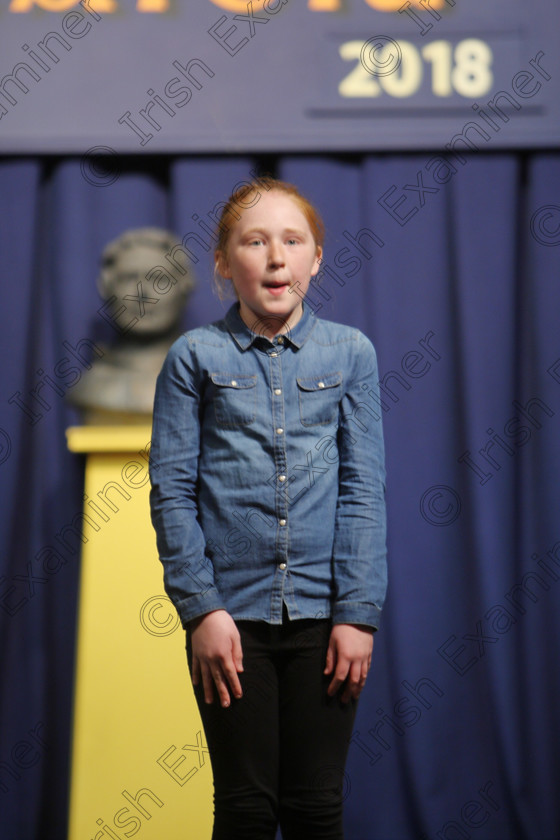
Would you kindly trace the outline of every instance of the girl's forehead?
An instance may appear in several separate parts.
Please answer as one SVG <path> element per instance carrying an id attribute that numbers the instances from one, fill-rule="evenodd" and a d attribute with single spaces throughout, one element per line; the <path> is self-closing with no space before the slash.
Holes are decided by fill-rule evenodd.
<path id="1" fill-rule="evenodd" d="M 235 227 L 246 228 L 255 224 L 268 225 L 278 224 L 297 225 L 302 227 L 309 228 L 307 220 L 297 201 L 287 194 L 277 191 L 267 193 L 260 193 L 258 199 L 253 206 L 240 211 L 240 218 L 236 223 Z"/>

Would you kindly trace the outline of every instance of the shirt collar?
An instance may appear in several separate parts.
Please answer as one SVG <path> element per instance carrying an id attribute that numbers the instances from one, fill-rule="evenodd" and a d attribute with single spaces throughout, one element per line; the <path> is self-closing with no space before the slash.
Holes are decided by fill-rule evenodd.
<path id="1" fill-rule="evenodd" d="M 239 303 L 235 302 L 230 308 L 226 314 L 224 319 L 227 327 L 232 336 L 242 350 L 248 349 L 254 342 L 262 337 L 250 329 L 244 322 L 239 313 Z M 296 349 L 300 349 L 307 339 L 316 322 L 316 317 L 312 309 L 303 300 L 303 312 L 301 317 L 292 330 L 283 334 L 284 340 L 292 344 Z"/>

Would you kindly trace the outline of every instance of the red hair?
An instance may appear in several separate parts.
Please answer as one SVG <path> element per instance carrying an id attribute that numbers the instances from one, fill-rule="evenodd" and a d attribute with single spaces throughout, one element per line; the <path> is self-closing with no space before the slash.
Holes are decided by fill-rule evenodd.
<path id="1" fill-rule="evenodd" d="M 274 191 L 287 195 L 295 202 L 307 221 L 318 251 L 323 247 L 325 231 L 322 219 L 318 211 L 308 199 L 302 195 L 296 186 L 290 183 L 276 179 L 270 176 L 260 176 L 250 181 L 243 182 L 242 186 L 237 186 L 223 206 L 217 226 L 218 240 L 215 249 L 215 263 L 214 280 L 220 300 L 224 298 L 228 290 L 224 280 L 219 274 L 217 267 L 220 256 L 226 254 L 229 238 L 236 221 L 240 220 L 240 212 L 257 204 L 260 199 L 262 190 L 267 192 Z M 231 222 L 232 216 L 235 221 Z"/>

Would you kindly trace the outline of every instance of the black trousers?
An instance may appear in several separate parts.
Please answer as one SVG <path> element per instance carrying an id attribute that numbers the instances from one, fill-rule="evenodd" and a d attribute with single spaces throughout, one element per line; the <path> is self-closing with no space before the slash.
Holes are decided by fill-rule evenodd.
<path id="1" fill-rule="evenodd" d="M 328 619 L 289 621 L 285 613 L 283 625 L 270 625 L 265 622 L 236 621 L 241 637 L 244 671 L 240 676 L 244 696 L 224 710 L 215 698 L 212 704 L 205 704 L 201 683 L 195 690 L 210 755 L 214 780 L 214 826 L 212 840 L 273 840 L 280 824 L 283 840 L 343 840 L 342 809 L 345 792 L 344 768 L 356 710 L 356 700 L 343 705 L 338 697 L 328 698 L 327 688 L 332 676 L 323 675 L 331 625 Z M 187 657 L 192 673 L 192 652 L 187 632 Z"/>

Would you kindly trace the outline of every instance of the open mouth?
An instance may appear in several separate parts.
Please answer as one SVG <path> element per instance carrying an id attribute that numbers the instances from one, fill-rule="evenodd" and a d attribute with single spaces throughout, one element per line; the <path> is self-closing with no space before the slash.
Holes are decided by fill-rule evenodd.
<path id="1" fill-rule="evenodd" d="M 283 293 L 289 286 L 288 281 L 283 283 L 264 283 L 264 287 L 273 295 L 279 295 Z"/>

